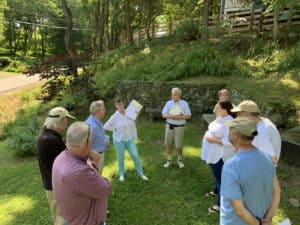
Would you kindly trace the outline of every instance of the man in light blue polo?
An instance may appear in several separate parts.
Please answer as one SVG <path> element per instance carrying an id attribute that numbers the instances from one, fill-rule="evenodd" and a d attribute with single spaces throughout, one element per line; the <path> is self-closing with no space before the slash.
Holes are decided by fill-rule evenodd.
<path id="1" fill-rule="evenodd" d="M 172 164 L 173 142 L 174 142 L 177 149 L 178 159 L 178 164 L 179 168 L 184 168 L 184 165 L 182 157 L 183 151 L 183 140 L 185 129 L 186 120 L 191 118 L 191 112 L 188 103 L 184 100 L 181 99 L 182 90 L 177 87 L 173 87 L 171 93 L 171 97 L 172 99 L 168 101 L 163 108 L 162 113 L 162 117 L 166 119 L 165 136 L 165 144 L 167 147 L 167 161 L 164 165 L 165 168 L 168 168 Z"/>
<path id="2" fill-rule="evenodd" d="M 93 101 L 90 105 L 89 112 L 90 110 L 90 116 L 87 118 L 86 123 L 91 127 L 92 131 L 92 152 L 91 150 L 90 156 L 91 160 L 95 161 L 96 165 L 99 170 L 99 173 L 102 174 L 102 170 L 104 166 L 104 154 L 109 145 L 109 138 L 105 133 L 105 131 L 103 127 L 102 120 L 104 118 L 106 109 L 105 108 L 104 101 L 100 100 L 96 100 L 98 101 Z"/>
<path id="3" fill-rule="evenodd" d="M 222 173 L 221 188 L 221 204 L 220 225 L 246 225 L 251 224 L 255 225 L 268 224 L 272 224 L 272 218 L 276 210 L 278 205 L 272 201 L 272 197 L 273 191 L 278 190 L 276 187 L 275 170 L 272 161 L 262 152 L 252 145 L 253 138 L 257 135 L 256 124 L 252 121 L 245 117 L 239 117 L 233 120 L 225 122 L 230 128 L 229 135 L 229 139 L 236 148 L 238 152 L 224 164 Z"/>

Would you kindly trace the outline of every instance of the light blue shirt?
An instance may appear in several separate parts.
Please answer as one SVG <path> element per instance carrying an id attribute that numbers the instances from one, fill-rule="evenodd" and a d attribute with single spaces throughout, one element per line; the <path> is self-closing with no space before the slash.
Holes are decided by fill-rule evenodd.
<path id="1" fill-rule="evenodd" d="M 105 131 L 103 127 L 102 122 L 92 115 L 91 115 L 87 118 L 86 123 L 89 124 L 92 131 L 92 150 L 94 150 L 101 153 L 105 151 L 107 148 L 109 144 L 109 139 L 107 135 L 105 135 Z"/>
<path id="2" fill-rule="evenodd" d="M 245 207 L 253 216 L 263 218 L 271 203 L 273 188 L 273 181 L 275 173 L 272 161 L 263 153 L 255 148 L 251 150 L 240 150 L 224 164 L 222 172 L 221 189 L 221 204 L 220 225 L 248 225 L 236 215 L 232 206 L 230 200 L 242 200 Z"/>
<path id="3" fill-rule="evenodd" d="M 179 108 L 181 112 L 176 115 L 191 115 L 191 112 L 188 103 L 184 100 L 180 99 L 176 102 L 172 100 L 167 101 L 167 102 L 163 108 L 162 113 L 163 114 L 172 114 L 171 112 L 173 108 L 177 107 Z M 166 122 L 170 124 L 178 125 L 182 125 L 186 124 L 186 120 L 175 120 L 168 118 L 167 118 Z"/>

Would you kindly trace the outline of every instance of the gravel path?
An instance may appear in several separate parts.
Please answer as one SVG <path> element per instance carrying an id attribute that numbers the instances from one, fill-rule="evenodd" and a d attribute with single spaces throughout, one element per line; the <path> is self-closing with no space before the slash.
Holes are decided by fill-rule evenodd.
<path id="1" fill-rule="evenodd" d="M 32 76 L 28 76 L 20 74 L 21 75 L 17 75 L 0 78 L 0 94 L 22 87 L 31 85 L 36 84 L 40 82 L 39 77 L 39 75 Z"/>

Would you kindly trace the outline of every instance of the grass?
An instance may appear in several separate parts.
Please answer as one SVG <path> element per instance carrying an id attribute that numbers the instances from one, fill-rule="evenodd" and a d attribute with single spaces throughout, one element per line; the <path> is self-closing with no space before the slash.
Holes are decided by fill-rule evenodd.
<path id="1" fill-rule="evenodd" d="M 160 224 L 169 225 L 173 224 L 196 225 L 207 225 L 218 224 L 219 219 L 218 215 L 211 215 L 207 214 L 207 208 L 214 204 L 214 200 L 204 197 L 204 193 L 211 190 L 213 186 L 213 179 L 209 167 L 199 159 L 199 152 L 201 140 L 204 130 L 199 116 L 195 116 L 188 124 L 185 139 L 184 158 L 186 167 L 180 170 L 175 163 L 168 169 L 162 168 L 165 161 L 165 147 L 163 146 L 164 122 L 160 121 L 149 123 L 142 117 L 138 123 L 138 135 L 137 146 L 143 166 L 144 172 L 149 178 L 147 182 L 138 177 L 132 162 L 126 153 L 126 165 L 125 182 L 118 181 L 116 156 L 112 145 L 106 154 L 104 176 L 110 180 L 114 190 L 109 199 L 109 209 L 111 213 L 109 217 L 109 223 L 113 225 L 145 225 Z M 49 211 L 47 202 L 40 178 L 36 157 L 20 158 L 15 157 L 7 148 L 6 143 L 2 142 L 0 146 L 0 210 L 0 225 L 25 224 L 30 225 L 34 224 L 45 225 L 51 224 Z M 291 206 L 288 201 L 289 197 L 299 199 L 299 168 L 295 168 L 281 161 L 278 169 L 278 173 L 282 186 L 282 199 L 281 204 L 274 219 L 274 224 L 286 217 L 290 218 L 293 224 L 300 224 L 299 209 Z"/>

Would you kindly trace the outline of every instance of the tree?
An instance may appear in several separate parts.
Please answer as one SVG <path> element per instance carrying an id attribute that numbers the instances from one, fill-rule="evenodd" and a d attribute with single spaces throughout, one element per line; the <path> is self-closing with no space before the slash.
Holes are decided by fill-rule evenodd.
<path id="1" fill-rule="evenodd" d="M 124 0 L 124 9 L 125 19 L 124 17 L 125 23 L 125 38 L 131 46 L 132 45 L 134 44 L 133 33 L 131 25 L 131 21 L 130 4 L 130 0 Z"/>
<path id="2" fill-rule="evenodd" d="M 65 32 L 64 39 L 65 45 L 67 50 L 70 57 L 70 68 L 75 78 L 79 77 L 78 76 L 76 58 L 76 51 L 71 41 L 72 31 L 73 33 L 73 27 L 72 14 L 67 4 L 67 2 L 66 0 L 62 0 L 62 3 L 64 14 L 67 20 L 67 28 Z"/>

